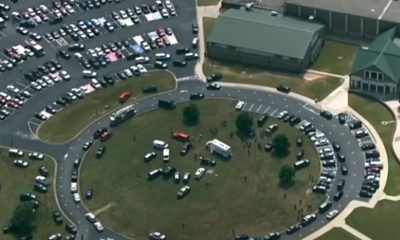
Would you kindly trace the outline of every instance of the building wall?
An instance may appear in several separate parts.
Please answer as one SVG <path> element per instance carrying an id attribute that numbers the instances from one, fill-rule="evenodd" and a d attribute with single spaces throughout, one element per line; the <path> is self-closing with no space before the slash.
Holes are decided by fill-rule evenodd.
<path id="1" fill-rule="evenodd" d="M 255 52 L 248 52 L 244 50 L 232 47 L 228 47 L 221 45 L 216 45 L 208 42 L 206 52 L 207 50 L 207 56 L 212 59 L 238 63 L 250 65 L 265 68 L 275 69 L 280 70 L 292 72 L 302 72 L 306 68 L 305 64 L 302 60 L 298 61 L 297 59 L 285 59 L 280 56 L 264 54 L 259 53 Z"/>
<path id="2" fill-rule="evenodd" d="M 397 99 L 399 92 L 398 84 L 393 80 L 386 75 L 385 74 L 383 80 L 378 80 L 366 79 L 364 76 L 364 70 L 350 75 L 350 90 L 356 92 L 357 92 L 378 98 L 383 99 Z M 371 67 L 366 70 L 378 71 L 380 72 L 377 68 Z"/>
<path id="3" fill-rule="evenodd" d="M 311 14 L 314 16 L 314 21 L 319 22 L 325 25 L 328 32 L 331 32 L 335 34 L 353 37 L 360 37 L 368 39 L 373 39 L 381 33 L 393 26 L 399 26 L 400 23 L 397 23 L 380 20 L 373 18 L 359 16 L 313 8 L 299 5 L 295 4 L 285 3 L 285 13 L 286 15 L 298 17 L 307 20 Z"/>

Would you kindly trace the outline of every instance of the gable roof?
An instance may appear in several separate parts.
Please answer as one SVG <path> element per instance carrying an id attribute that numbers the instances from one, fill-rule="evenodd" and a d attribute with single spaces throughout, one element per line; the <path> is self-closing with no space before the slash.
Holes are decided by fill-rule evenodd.
<path id="1" fill-rule="evenodd" d="M 369 49 L 359 49 L 355 60 L 353 64 L 351 73 L 355 73 L 367 68 L 374 66 L 380 70 L 386 75 L 396 82 L 400 82 L 400 68 L 397 66 L 400 61 L 400 46 L 395 43 L 396 28 L 393 27 L 380 35 L 373 41 Z"/>
<path id="2" fill-rule="evenodd" d="M 214 28 L 207 41 L 209 42 L 218 43 L 254 51 L 280 55 L 300 59 L 304 59 L 308 48 L 315 33 L 324 27 L 323 25 L 295 19 L 290 17 L 282 16 L 272 16 L 265 14 L 233 9 L 230 9 L 220 15 Z"/>

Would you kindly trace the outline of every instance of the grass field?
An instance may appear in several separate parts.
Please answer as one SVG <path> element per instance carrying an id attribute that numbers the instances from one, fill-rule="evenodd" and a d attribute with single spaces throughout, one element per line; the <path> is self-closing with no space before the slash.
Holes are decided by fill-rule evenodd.
<path id="1" fill-rule="evenodd" d="M 202 6 L 217 5 L 219 1 L 220 0 L 197 0 L 197 6 Z"/>
<path id="2" fill-rule="evenodd" d="M 322 236 L 316 239 L 319 240 L 357 240 L 359 239 L 341 228 L 334 228 Z"/>
<path id="3" fill-rule="evenodd" d="M 374 127 L 377 131 L 381 138 L 385 146 L 386 151 L 388 156 L 389 166 L 389 174 L 386 185 L 385 189 L 385 193 L 391 195 L 396 195 L 400 194 L 400 166 L 397 161 L 396 157 L 392 150 L 392 144 L 393 136 L 396 126 L 394 122 L 393 124 L 381 125 L 382 121 L 394 121 L 391 111 L 386 108 L 383 104 L 376 100 L 358 95 L 354 94 L 349 94 L 349 106 L 355 110 L 368 120 Z"/>
<path id="4" fill-rule="evenodd" d="M 342 80 L 337 78 L 329 77 L 323 77 L 310 81 L 304 80 L 301 75 L 292 75 L 284 73 L 268 71 L 262 69 L 236 64 L 223 62 L 219 62 L 209 59 L 205 59 L 203 66 L 203 71 L 205 75 L 208 75 L 215 72 L 221 72 L 224 76 L 223 81 L 229 82 L 253 84 L 267 86 L 275 88 L 278 84 L 284 84 L 290 87 L 292 91 L 309 97 L 309 98 L 321 100 L 331 93 L 331 92 L 342 84 Z M 203 18 L 204 37 L 207 39 L 211 32 L 215 23 L 216 19 L 212 18 Z"/>
<path id="5" fill-rule="evenodd" d="M 63 225 L 57 226 L 53 220 L 52 215 L 53 211 L 58 209 L 55 200 L 53 190 L 53 186 L 51 186 L 49 192 L 45 194 L 39 193 L 33 191 L 33 185 L 35 178 L 38 174 L 38 166 L 45 165 L 49 170 L 52 183 L 54 165 L 52 161 L 47 158 L 43 161 L 28 160 L 30 164 L 29 168 L 23 169 L 15 167 L 12 162 L 14 158 L 9 158 L 7 149 L 1 148 L 0 157 L 0 183 L 1 187 L 0 192 L 0 204 L 2 209 L 0 216 L 0 226 L 2 227 L 9 223 L 15 208 L 19 203 L 19 197 L 21 193 L 30 192 L 34 193 L 38 196 L 40 205 L 38 209 L 38 215 L 37 228 L 34 234 L 34 239 L 45 239 L 52 234 L 57 232 L 64 233 L 64 229 Z M 0 239 L 5 240 L 10 240 L 15 239 L 12 235 L 0 233 Z"/>
<path id="6" fill-rule="evenodd" d="M 270 153 L 265 152 L 262 148 L 267 141 L 265 137 L 252 140 L 249 149 L 235 134 L 235 120 L 238 112 L 234 110 L 235 102 L 223 100 L 203 101 L 197 103 L 201 113 L 199 126 L 187 127 L 182 124 L 182 109 L 187 104 L 179 105 L 175 111 L 158 110 L 137 117 L 113 130 L 113 137 L 106 144 L 107 150 L 102 159 L 95 159 L 94 153 L 100 144 L 96 142 L 83 163 L 80 183 L 83 190 L 91 186 L 95 192 L 94 199 L 84 202 L 92 212 L 114 201 L 116 205 L 98 216 L 103 223 L 128 235 L 143 239 L 152 230 L 165 232 L 172 239 L 189 239 L 193 240 L 208 239 L 220 240 L 232 239 L 233 229 L 236 234 L 243 233 L 262 235 L 274 230 L 280 230 L 297 221 L 297 211 L 293 209 L 296 203 L 298 208 L 300 200 L 306 214 L 306 204 L 311 204 L 315 210 L 324 198 L 311 193 L 310 175 L 315 179 L 319 174 L 319 163 L 316 151 L 306 137 L 304 148 L 307 158 L 311 160 L 311 166 L 298 172 L 295 177 L 295 185 L 286 190 L 279 187 L 279 169 L 284 164 L 293 164 L 296 152 L 295 137 L 302 133 L 286 124 L 281 124 L 278 132 L 287 134 L 291 143 L 291 154 L 283 159 L 277 159 Z M 201 181 L 193 181 L 193 174 L 200 164 L 194 157 L 202 155 L 210 156 L 205 147 L 205 142 L 216 137 L 232 146 L 234 157 L 230 160 L 217 160 L 217 167 L 210 167 Z M 175 166 L 179 172 L 191 172 L 191 193 L 183 200 L 176 200 L 176 193 L 183 184 L 174 184 L 172 179 L 168 180 L 156 179 L 150 182 L 147 179 L 147 174 L 150 170 L 168 165 Z M 144 163 L 143 156 L 148 152 L 153 151 L 152 142 L 155 138 L 169 142 L 171 151 L 170 164 L 162 164 L 161 152 L 157 151 L 158 157 L 149 163 Z M 179 155 L 181 143 L 170 138 L 170 132 L 175 130 L 187 132 L 193 137 L 194 148 L 184 158 Z M 277 122 L 273 118 L 266 123 Z M 211 130 L 215 128 L 219 129 L 216 133 Z M 227 120 L 225 127 L 222 123 Z"/>
<path id="7" fill-rule="evenodd" d="M 400 220 L 400 215 L 396 213 L 400 211 L 400 202 L 384 201 L 379 201 L 376 206 L 372 209 L 364 208 L 359 208 L 353 211 L 353 212 L 346 220 L 347 223 L 372 239 L 398 239 L 398 236 L 400 236 L 400 228 L 398 228 L 398 224 Z"/>
<path id="8" fill-rule="evenodd" d="M 349 74 L 359 46 L 353 45 L 332 41 L 326 41 L 321 53 L 318 59 L 311 68 L 312 69 L 336 74 L 345 75 Z"/>
<path id="9" fill-rule="evenodd" d="M 156 71 L 134 79 L 120 82 L 113 86 L 94 93 L 88 96 L 83 100 L 78 101 L 70 106 L 67 107 L 44 123 L 39 130 L 39 135 L 41 139 L 53 142 L 65 142 L 73 137 L 88 124 L 106 112 L 119 106 L 118 97 L 123 91 L 130 91 L 132 96 L 131 98 L 137 99 L 143 97 L 142 90 L 145 86 L 152 85 L 157 85 L 159 92 L 173 89 L 175 86 L 175 81 L 173 77 L 170 73 L 163 71 Z M 109 106 L 106 110 L 105 106 Z M 75 124 L 70 124 L 72 122 Z"/>

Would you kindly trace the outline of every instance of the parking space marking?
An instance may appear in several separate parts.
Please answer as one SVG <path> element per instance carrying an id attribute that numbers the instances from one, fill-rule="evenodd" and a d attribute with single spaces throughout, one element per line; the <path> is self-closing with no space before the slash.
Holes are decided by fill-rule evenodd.
<path id="1" fill-rule="evenodd" d="M 249 109 L 250 112 L 254 106 L 254 102 Z"/>
<path id="2" fill-rule="evenodd" d="M 274 116 L 272 115 L 280 109 L 278 108 L 277 108 L 269 115 Z"/>
<path id="3" fill-rule="evenodd" d="M 256 112 L 259 112 L 260 108 L 261 110 L 262 104 L 257 108 Z"/>
<path id="4" fill-rule="evenodd" d="M 50 42 L 46 37 L 45 40 L 52 48 L 56 49 L 58 48 L 54 46 L 51 40 Z"/>
<path id="5" fill-rule="evenodd" d="M 263 113 L 266 114 L 267 112 L 270 108 L 270 106 L 268 106 Z"/>

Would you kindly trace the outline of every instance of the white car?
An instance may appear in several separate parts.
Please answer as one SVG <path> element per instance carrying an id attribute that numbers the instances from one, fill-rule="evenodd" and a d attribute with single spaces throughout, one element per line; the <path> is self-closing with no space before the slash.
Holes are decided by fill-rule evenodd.
<path id="1" fill-rule="evenodd" d="M 38 175 L 40 176 L 36 176 L 35 180 L 38 181 L 46 181 L 46 177 L 42 176 Z"/>
<path id="2" fill-rule="evenodd" d="M 74 201 L 75 203 L 79 203 L 80 201 L 80 197 L 79 193 L 74 193 L 73 195 Z"/>
<path id="3" fill-rule="evenodd" d="M 133 75 L 133 73 L 129 70 L 131 69 L 124 69 L 123 71 L 126 76 L 128 77 L 132 77 Z"/>
<path id="4" fill-rule="evenodd" d="M 0 92 L 0 96 L 4 98 L 8 101 L 9 101 L 13 98 L 11 96 L 4 92 Z"/>
<path id="5" fill-rule="evenodd" d="M 150 60 L 150 58 L 146 56 L 138 56 L 140 57 L 136 57 L 135 60 L 137 63 L 148 63 Z"/>
<path id="6" fill-rule="evenodd" d="M 195 178 L 196 180 L 200 180 L 204 174 L 205 172 L 205 168 L 198 168 L 195 173 Z"/>
<path id="7" fill-rule="evenodd" d="M 147 42 L 142 42 L 142 47 L 147 53 L 147 51 L 151 51 L 151 48 Z"/>
<path id="8" fill-rule="evenodd" d="M 103 225 L 98 221 L 97 221 L 93 223 L 95 227 L 98 232 L 102 232 L 104 229 Z"/>
<path id="9" fill-rule="evenodd" d="M 335 210 L 331 210 L 326 216 L 328 220 L 331 220 L 337 216 L 339 212 L 338 210 L 334 209 Z"/>
<path id="10" fill-rule="evenodd" d="M 78 191 L 78 187 L 76 182 L 71 182 L 71 184 L 70 189 L 72 193 L 76 193 Z"/>
<path id="11" fill-rule="evenodd" d="M 141 64 L 138 64 L 136 65 L 140 73 L 143 73 L 141 74 L 147 73 L 148 70 Z"/>
<path id="12" fill-rule="evenodd" d="M 235 107 L 236 110 L 241 110 L 244 106 L 245 102 L 243 101 L 238 101 L 238 102 Z"/>
<path id="13" fill-rule="evenodd" d="M 29 163 L 28 162 L 21 159 L 16 159 L 13 161 L 15 166 L 19 167 L 23 167 L 25 168 L 29 166 Z"/>
<path id="14" fill-rule="evenodd" d="M 95 215 L 93 213 L 89 212 L 85 214 L 85 216 L 90 223 L 93 223 L 97 221 L 97 219 Z"/>
<path id="15" fill-rule="evenodd" d="M 67 71 L 63 70 L 61 72 L 60 70 L 60 75 L 63 79 L 67 81 L 71 79 L 71 77 L 68 73 Z"/>
<path id="16" fill-rule="evenodd" d="M 101 86 L 98 80 L 93 78 L 92 80 L 91 78 L 91 83 L 90 84 L 96 89 L 101 89 Z"/>
<path id="17" fill-rule="evenodd" d="M 165 240 L 167 239 L 165 234 L 163 234 L 159 232 L 151 232 L 149 235 L 149 239 L 154 240 Z"/>
<path id="18" fill-rule="evenodd" d="M 97 72 L 88 70 L 83 70 L 82 73 L 83 77 L 86 78 L 93 78 L 97 77 Z"/>

